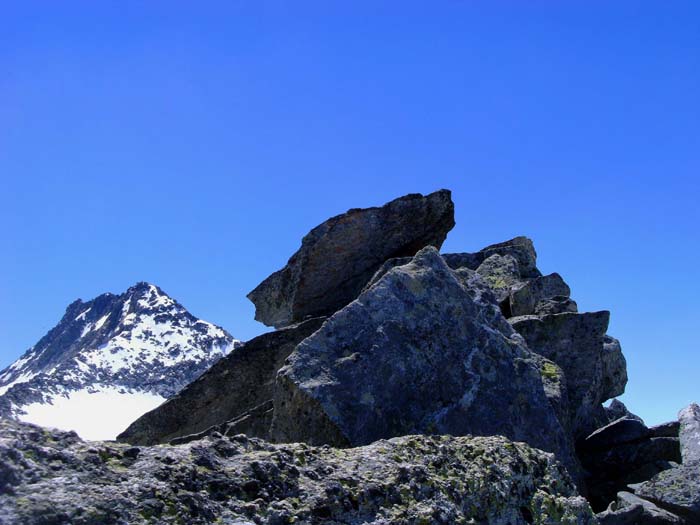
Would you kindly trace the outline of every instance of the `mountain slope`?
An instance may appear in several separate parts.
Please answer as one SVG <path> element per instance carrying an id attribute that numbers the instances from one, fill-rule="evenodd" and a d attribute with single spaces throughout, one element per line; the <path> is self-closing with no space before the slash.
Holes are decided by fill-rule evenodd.
<path id="1" fill-rule="evenodd" d="M 182 306 L 154 285 L 141 282 L 119 295 L 107 293 L 87 302 L 78 300 L 69 305 L 61 321 L 19 359 L 0 373 L 0 415 L 42 425 L 74 430 L 86 439 L 112 439 L 134 419 L 176 393 L 231 350 L 238 342 L 223 329 L 193 316 Z"/>

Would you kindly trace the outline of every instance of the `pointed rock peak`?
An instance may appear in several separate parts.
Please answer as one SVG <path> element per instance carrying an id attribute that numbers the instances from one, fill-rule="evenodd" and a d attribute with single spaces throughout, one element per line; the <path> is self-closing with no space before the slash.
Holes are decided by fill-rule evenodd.
<path id="1" fill-rule="evenodd" d="M 141 281 L 129 288 L 124 295 L 127 302 L 129 302 L 129 310 L 132 311 L 168 308 L 173 306 L 182 307 L 159 287 L 153 284 Z"/>
<path id="2" fill-rule="evenodd" d="M 81 427 L 67 427 L 73 410 L 82 411 L 80 403 L 89 401 L 101 413 L 110 402 L 116 412 L 110 415 L 113 421 L 121 421 L 121 428 L 108 428 L 113 437 L 133 419 L 175 393 L 239 344 L 229 333 L 219 327 L 195 317 L 157 286 L 146 282 L 139 282 L 120 295 L 102 294 L 87 302 L 78 300 L 72 303 L 59 323 L 21 358 L 0 373 L 0 416 L 24 418 L 28 421 L 53 426 L 91 432 L 101 426 L 89 417 L 79 419 Z M 116 415 L 118 411 L 128 419 L 122 421 Z M 87 434 L 95 437 L 107 434 Z"/>

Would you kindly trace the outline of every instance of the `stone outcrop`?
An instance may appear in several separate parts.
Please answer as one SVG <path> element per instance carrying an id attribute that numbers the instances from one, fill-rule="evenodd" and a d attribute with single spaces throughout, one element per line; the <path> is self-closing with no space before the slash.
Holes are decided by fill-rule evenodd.
<path id="1" fill-rule="evenodd" d="M 30 525 L 61 524 L 197 524 L 224 523 L 239 525 L 300 523 L 307 524 L 425 524 L 444 525 L 478 523 L 497 525 L 592 525 L 597 523 L 587 502 L 578 495 L 564 468 L 555 461 L 552 455 L 500 437 L 405 436 L 359 448 L 341 450 L 300 444 L 275 445 L 241 435 L 229 438 L 216 435 L 178 446 L 136 447 L 113 443 L 83 442 L 74 434 L 44 429 L 0 419 L 0 522 Z"/>
<path id="2" fill-rule="evenodd" d="M 447 234 L 454 226 L 454 208 L 449 190 L 441 190 L 426 196 L 411 194 L 392 201 L 382 207 L 351 210 L 326 221 L 312 230 L 303 238 L 301 247 L 289 260 L 286 266 L 266 279 L 247 296 L 256 306 L 256 319 L 269 326 L 282 327 L 313 317 L 330 315 L 354 299 L 379 267 L 389 258 L 413 255 L 422 248 L 429 245 L 440 248 Z"/>
<path id="3" fill-rule="evenodd" d="M 413 433 L 504 435 L 556 453 L 569 466 L 573 465 L 568 439 L 545 394 L 540 370 L 536 360 L 502 316 L 494 303 L 489 310 L 477 302 L 433 247 L 422 249 L 408 265 L 394 267 L 352 303 L 329 318 L 321 329 L 298 345 L 278 374 L 272 435 L 276 441 L 301 441 L 338 446 L 364 445 L 379 439 Z"/>
<path id="4" fill-rule="evenodd" d="M 297 344 L 317 330 L 323 322 L 322 318 L 309 320 L 298 325 L 259 336 L 239 347 L 176 395 L 155 409 L 143 415 L 118 436 L 118 440 L 140 445 L 153 445 L 191 434 L 196 434 L 229 421 L 238 420 L 238 430 L 257 437 L 267 437 L 267 428 L 260 421 L 260 408 L 271 404 L 276 373 Z M 244 426 L 240 418 L 245 416 L 248 424 Z"/>
<path id="5" fill-rule="evenodd" d="M 176 397 L 134 423 L 119 439 L 138 444 L 190 442 L 214 434 L 229 436 L 242 433 L 276 442 L 298 441 L 347 447 L 412 433 L 503 435 L 555 453 L 579 483 L 583 478 L 572 444 L 611 422 L 616 403 L 605 409 L 601 403 L 622 393 L 627 380 L 625 361 L 618 341 L 606 334 L 609 312 L 579 313 L 569 287 L 558 273 L 543 275 L 538 269 L 533 241 L 522 236 L 470 253 L 439 254 L 437 250 L 455 221 L 449 192 L 441 191 L 425 196 L 409 195 L 381 207 L 354 211 L 332 218 L 312 230 L 284 269 L 270 276 L 250 294 L 259 320 L 281 328 L 314 315 L 329 316 L 325 322 L 316 319 L 251 340 Z M 623 459 L 635 453 L 621 451 Z"/>

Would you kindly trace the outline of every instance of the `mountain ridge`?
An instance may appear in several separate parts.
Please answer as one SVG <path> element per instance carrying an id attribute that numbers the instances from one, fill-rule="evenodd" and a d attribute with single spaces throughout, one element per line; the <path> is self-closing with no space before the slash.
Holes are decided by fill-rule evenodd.
<path id="1" fill-rule="evenodd" d="M 64 399 L 94 402 L 97 398 L 89 394 L 107 395 L 105 402 L 111 403 L 127 395 L 144 395 L 143 401 L 151 408 L 176 393 L 240 343 L 224 329 L 194 316 L 156 285 L 141 281 L 130 287 L 122 294 L 104 293 L 88 301 L 78 299 L 69 304 L 61 320 L 17 360 L 0 372 L 0 415 L 41 424 L 52 417 L 47 405 L 62 404 Z M 41 411 L 40 420 L 33 420 L 29 408 Z M 136 417 L 134 407 L 127 412 Z"/>

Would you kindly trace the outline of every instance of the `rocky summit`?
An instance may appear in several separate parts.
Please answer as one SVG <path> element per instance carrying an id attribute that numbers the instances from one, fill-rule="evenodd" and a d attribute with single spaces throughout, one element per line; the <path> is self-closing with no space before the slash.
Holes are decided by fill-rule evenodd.
<path id="1" fill-rule="evenodd" d="M 439 249 L 455 221 L 450 191 L 442 190 L 428 195 L 408 195 L 380 207 L 350 210 L 313 228 L 284 268 L 270 276 L 249 294 L 259 320 L 278 329 L 241 344 L 165 402 L 132 422 L 118 437 L 118 443 L 84 443 L 71 434 L 48 432 L 13 422 L 0 427 L 4 457 L 0 463 L 2 519 L 24 523 L 74 523 L 387 524 L 479 524 L 572 523 L 637 524 L 700 523 L 698 488 L 700 410 L 695 404 L 683 410 L 676 421 L 650 428 L 615 398 L 624 392 L 629 376 L 619 340 L 607 333 L 610 311 L 581 312 L 561 274 L 540 272 L 533 241 L 521 236 L 472 252 L 440 253 Z"/>

